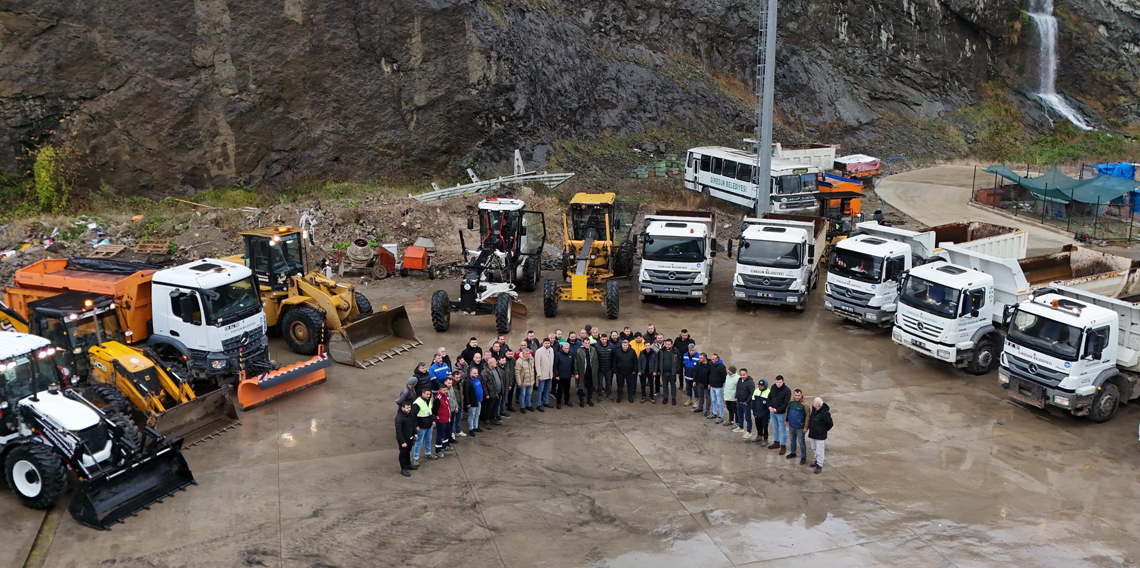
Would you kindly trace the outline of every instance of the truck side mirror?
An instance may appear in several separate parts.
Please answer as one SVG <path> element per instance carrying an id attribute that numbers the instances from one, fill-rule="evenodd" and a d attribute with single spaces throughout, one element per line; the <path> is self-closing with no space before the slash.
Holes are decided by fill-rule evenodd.
<path id="1" fill-rule="evenodd" d="M 727 257 L 731 259 L 732 258 L 733 242 L 730 238 L 727 242 L 726 247 L 727 253 Z"/>
<path id="2" fill-rule="evenodd" d="M 468 230 L 474 230 L 474 222 L 472 217 L 468 217 L 467 222 L 467 226 Z"/>
<path id="3" fill-rule="evenodd" d="M 527 228 L 525 225 L 520 227 L 519 232 L 519 236 L 526 236 L 527 234 Z"/>
<path id="4" fill-rule="evenodd" d="M 1007 329 L 1012 319 L 1013 313 L 1016 305 L 1010 304 L 1006 304 L 1003 309 L 1003 328 Z"/>
<path id="5" fill-rule="evenodd" d="M 711 239 L 711 248 L 709 256 L 711 258 L 716 256 L 717 252 L 717 241 L 715 238 Z"/>

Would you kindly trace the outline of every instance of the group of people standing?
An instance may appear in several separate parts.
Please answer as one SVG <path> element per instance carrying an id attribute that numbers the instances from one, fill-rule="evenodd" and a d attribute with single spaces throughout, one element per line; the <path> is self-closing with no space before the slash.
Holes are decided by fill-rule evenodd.
<path id="1" fill-rule="evenodd" d="M 485 352 L 473 336 L 453 363 L 445 347 L 440 347 L 430 363 L 419 363 L 398 398 L 395 422 L 402 476 L 418 468 L 421 451 L 431 461 L 446 456 L 460 437 L 473 437 L 499 426 L 516 411 L 521 414 L 574 407 L 574 397 L 580 407 L 595 406 L 595 402 L 634 403 L 640 390 L 640 403 L 678 405 L 678 392 L 685 394 L 684 406 L 743 435 L 746 442 L 757 443 L 808 466 L 806 440 L 810 441 L 814 461 L 809 465 L 819 474 L 824 463 L 825 441 L 833 423 L 828 405 L 818 396 L 808 405 L 800 389 L 791 390 L 779 374 L 770 387 L 766 379 L 753 380 L 747 369 L 728 366 L 717 353 L 702 353 L 686 328 L 671 340 L 650 324 L 645 332 L 633 332 L 630 327 L 606 333 L 587 324 L 582 330 L 564 335 L 560 328 L 540 339 L 532 330 L 513 349 L 501 334 Z M 462 429 L 465 416 L 468 428 Z"/>

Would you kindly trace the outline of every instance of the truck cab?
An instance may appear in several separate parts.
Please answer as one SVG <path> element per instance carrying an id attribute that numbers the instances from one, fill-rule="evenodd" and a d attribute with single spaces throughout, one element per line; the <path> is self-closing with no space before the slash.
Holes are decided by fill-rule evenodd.
<path id="1" fill-rule="evenodd" d="M 991 275 L 974 269 L 955 265 L 943 259 L 910 269 L 899 288 L 897 310 L 892 333 L 893 341 L 936 359 L 951 363 L 976 375 L 988 373 L 996 363 L 1002 340 L 999 329 L 993 324 L 1001 318 L 994 296 L 994 280 Z"/>
<path id="2" fill-rule="evenodd" d="M 801 221 L 787 219 L 794 216 L 777 216 L 785 218 L 745 218 L 738 246 L 732 294 L 739 307 L 752 303 L 774 305 L 794 305 L 798 311 L 804 311 L 810 290 L 819 283 L 819 255 L 823 255 L 826 239 L 826 220 L 818 217 L 798 216 Z"/>
<path id="3" fill-rule="evenodd" d="M 864 234 L 845 239 L 836 244 L 829 260 L 827 281 L 825 287 L 825 309 L 852 321 L 885 327 L 890 326 L 894 319 L 897 306 L 898 284 L 904 273 L 911 269 L 913 263 L 910 245 L 878 236 Z"/>
<path id="4" fill-rule="evenodd" d="M 270 370 L 265 316 L 252 270 L 242 265 L 218 259 L 205 259 L 155 272 L 152 282 L 152 307 L 153 331 L 147 343 L 166 360 L 168 354 L 176 353 L 186 357 L 185 365 L 191 377 L 198 379 L 221 376 L 230 376 L 244 370 L 253 375 Z"/>
<path id="5" fill-rule="evenodd" d="M 673 298 L 699 299 L 701 303 L 707 303 L 708 291 L 712 275 L 713 259 L 716 255 L 715 220 L 712 213 L 692 212 L 658 212 L 658 215 L 646 215 L 645 230 L 642 236 L 642 259 L 638 278 L 639 296 L 641 301 L 650 296 Z"/>
<path id="6" fill-rule="evenodd" d="M 1055 406 L 1098 423 L 1112 418 L 1120 403 L 1140 395 L 1135 373 L 1121 374 L 1121 368 L 1132 369 L 1136 367 L 1137 351 L 1121 343 L 1120 316 L 1118 311 L 1063 295 L 1046 287 L 1027 300 L 1011 308 L 1007 317 L 1005 347 L 1000 359 L 999 381 L 1011 399 L 1036 407 Z"/>

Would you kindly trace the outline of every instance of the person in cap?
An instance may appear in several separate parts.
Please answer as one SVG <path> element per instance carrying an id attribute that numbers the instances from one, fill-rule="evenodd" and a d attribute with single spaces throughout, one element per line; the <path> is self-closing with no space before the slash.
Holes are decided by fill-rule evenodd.
<path id="1" fill-rule="evenodd" d="M 406 385 L 402 390 L 396 401 L 397 406 L 402 406 L 405 404 L 413 404 L 418 395 L 417 388 L 418 380 L 415 376 L 407 378 Z"/>
<path id="2" fill-rule="evenodd" d="M 684 352 L 682 350 L 682 362 L 683 366 L 682 373 L 685 384 L 685 393 L 687 398 L 684 406 L 696 406 L 698 397 L 698 392 L 695 386 L 694 379 L 695 371 L 701 355 L 698 351 L 696 343 L 686 343 Z M 676 343 L 673 349 L 677 349 Z"/>

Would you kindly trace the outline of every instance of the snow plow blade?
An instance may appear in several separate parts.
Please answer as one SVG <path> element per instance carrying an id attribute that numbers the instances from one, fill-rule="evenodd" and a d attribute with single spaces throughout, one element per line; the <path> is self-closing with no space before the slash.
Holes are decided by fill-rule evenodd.
<path id="1" fill-rule="evenodd" d="M 190 447 L 220 434 L 240 424 L 236 406 L 231 395 L 231 388 L 225 387 L 195 398 L 187 402 L 173 407 L 159 414 L 153 428 L 168 439 L 182 438 L 186 446 Z"/>
<path id="2" fill-rule="evenodd" d="M 108 530 L 113 525 L 166 498 L 196 482 L 180 450 L 182 441 L 178 439 L 168 440 L 158 437 L 146 449 L 125 458 L 121 467 L 82 482 L 69 507 L 70 514 L 81 524 L 101 530 Z"/>
<path id="3" fill-rule="evenodd" d="M 405 308 L 399 305 L 398 307 L 364 316 L 336 331 L 332 331 L 329 343 L 329 353 L 333 360 L 339 363 L 365 368 L 411 349 L 422 344 L 415 334 Z"/>
<path id="4" fill-rule="evenodd" d="M 328 354 L 318 347 L 318 354 L 309 360 L 290 365 L 274 371 L 241 381 L 237 387 L 238 403 L 246 410 L 262 405 L 287 394 L 325 382 L 326 378 L 325 369 L 331 366 Z"/>

